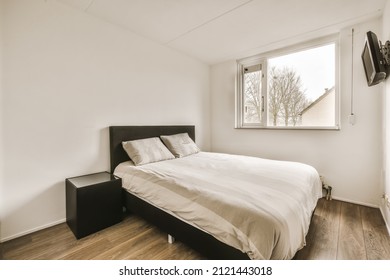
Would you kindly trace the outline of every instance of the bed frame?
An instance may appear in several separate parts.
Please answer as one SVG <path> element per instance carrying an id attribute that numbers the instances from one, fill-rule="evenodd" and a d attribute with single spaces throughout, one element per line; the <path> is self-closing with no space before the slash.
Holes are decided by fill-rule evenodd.
<path id="1" fill-rule="evenodd" d="M 123 189 L 123 202 L 128 212 L 133 213 L 141 217 L 160 228 L 164 232 L 194 249 L 203 255 L 208 259 L 249 259 L 248 255 L 216 239 L 207 233 L 192 226 L 135 196 Z M 158 137 L 161 135 L 169 135 L 187 132 L 191 138 L 195 141 L 195 126 L 109 126 L 110 142 L 110 155 L 111 173 L 113 173 L 116 166 L 120 163 L 130 159 L 122 147 L 122 141 L 127 141 L 153 137 Z"/>

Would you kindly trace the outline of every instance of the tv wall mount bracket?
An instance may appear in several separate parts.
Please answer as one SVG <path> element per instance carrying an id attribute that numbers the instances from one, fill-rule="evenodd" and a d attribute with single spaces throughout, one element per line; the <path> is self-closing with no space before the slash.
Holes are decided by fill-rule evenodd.
<path id="1" fill-rule="evenodd" d="M 386 44 L 382 44 L 382 42 L 378 42 L 380 43 L 380 50 L 383 56 L 386 66 L 389 67 L 390 65 L 390 42 L 389 40 L 384 43 Z"/>

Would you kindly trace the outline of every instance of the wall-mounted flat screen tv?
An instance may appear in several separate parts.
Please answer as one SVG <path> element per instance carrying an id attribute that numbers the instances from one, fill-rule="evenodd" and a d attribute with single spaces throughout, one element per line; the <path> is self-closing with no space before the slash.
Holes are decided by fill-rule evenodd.
<path id="1" fill-rule="evenodd" d="M 377 84 L 385 80 L 387 75 L 386 70 L 386 66 L 383 55 L 380 48 L 381 48 L 380 43 L 377 38 L 376 34 L 370 31 L 366 32 L 366 37 L 363 51 L 361 56 L 363 61 L 364 68 L 367 80 L 368 86 L 372 86 Z"/>

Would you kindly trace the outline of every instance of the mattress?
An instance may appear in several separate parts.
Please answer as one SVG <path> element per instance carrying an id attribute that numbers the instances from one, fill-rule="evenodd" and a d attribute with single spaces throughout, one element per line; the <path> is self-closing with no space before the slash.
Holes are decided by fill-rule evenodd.
<path id="1" fill-rule="evenodd" d="M 322 193 L 322 187 L 318 172 L 312 166 L 296 162 L 280 161 L 245 156 L 217 153 L 200 152 L 190 156 L 157 162 L 139 166 L 135 166 L 131 161 L 124 162 L 118 165 L 114 172 L 116 176 L 121 177 L 123 186 L 126 190 L 149 203 L 206 232 L 223 242 L 245 253 L 252 259 L 291 259 L 299 249 L 305 246 L 305 240 L 310 224 L 311 216 Z"/>

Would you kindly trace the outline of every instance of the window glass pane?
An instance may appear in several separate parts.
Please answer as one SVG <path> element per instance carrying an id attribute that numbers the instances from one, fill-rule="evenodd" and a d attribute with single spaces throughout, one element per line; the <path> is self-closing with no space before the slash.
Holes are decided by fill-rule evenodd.
<path id="1" fill-rule="evenodd" d="M 335 43 L 327 45 L 268 59 L 268 126 L 335 126 Z"/>
<path id="2" fill-rule="evenodd" d="M 259 65 L 255 65 L 248 67 L 244 67 L 243 86 L 243 105 L 244 123 L 260 123 L 262 118 L 261 114 L 263 114 L 261 110 L 262 106 L 261 101 L 262 101 L 261 94 L 261 79 L 262 75 L 261 64 L 257 64 Z"/>

